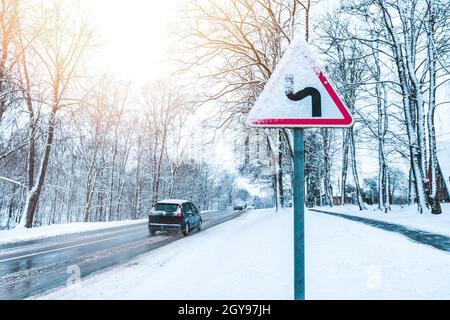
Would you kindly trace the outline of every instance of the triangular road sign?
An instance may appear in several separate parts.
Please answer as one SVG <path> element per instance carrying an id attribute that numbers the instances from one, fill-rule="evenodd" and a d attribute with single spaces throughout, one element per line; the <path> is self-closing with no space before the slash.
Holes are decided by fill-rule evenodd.
<path id="1" fill-rule="evenodd" d="M 331 84 L 312 58 L 306 42 L 299 36 L 289 46 L 253 107 L 246 122 L 251 126 L 258 127 L 350 127 L 353 123 L 353 118 Z"/>

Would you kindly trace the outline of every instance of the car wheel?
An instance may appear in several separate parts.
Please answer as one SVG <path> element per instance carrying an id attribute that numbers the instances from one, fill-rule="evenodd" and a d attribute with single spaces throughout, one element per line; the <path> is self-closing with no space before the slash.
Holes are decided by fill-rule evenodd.
<path id="1" fill-rule="evenodd" d="M 188 236 L 190 232 L 190 228 L 189 224 L 186 224 L 185 229 L 183 232 L 184 237 L 185 236 Z"/>
<path id="2" fill-rule="evenodd" d="M 150 236 L 155 236 L 156 232 L 155 230 L 149 229 L 149 232 Z"/>
<path id="3" fill-rule="evenodd" d="M 198 231 L 201 231 L 202 229 L 202 220 L 200 220 L 198 226 Z"/>

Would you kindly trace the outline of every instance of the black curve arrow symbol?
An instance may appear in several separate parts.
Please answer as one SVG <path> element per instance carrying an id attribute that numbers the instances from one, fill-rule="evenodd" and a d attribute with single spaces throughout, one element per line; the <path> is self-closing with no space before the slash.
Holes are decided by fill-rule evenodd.
<path id="1" fill-rule="evenodd" d="M 322 115 L 321 104 L 321 95 L 319 91 L 315 88 L 311 87 L 308 87 L 296 93 L 287 93 L 287 96 L 290 100 L 295 101 L 299 101 L 309 96 L 311 96 L 312 100 L 312 117 L 321 117 Z"/>

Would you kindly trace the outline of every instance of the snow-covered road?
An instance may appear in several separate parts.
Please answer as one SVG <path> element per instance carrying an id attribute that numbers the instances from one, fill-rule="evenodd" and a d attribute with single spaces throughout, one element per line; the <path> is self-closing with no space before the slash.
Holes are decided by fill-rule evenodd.
<path id="1" fill-rule="evenodd" d="M 39 230 L 30 233 L 32 237 L 39 235 L 39 239 L 30 240 L 24 235 L 25 241 L 14 242 L 0 245 L 0 299 L 22 299 L 64 285 L 74 277 L 84 277 L 92 273 L 114 265 L 126 263 L 135 257 L 180 239 L 180 235 L 161 234 L 154 237 L 149 237 L 147 222 L 143 220 L 136 223 L 118 223 L 114 224 L 108 223 L 109 228 L 96 224 L 93 231 L 91 225 L 87 225 L 87 232 L 81 232 L 77 223 L 74 227 L 61 225 L 52 226 L 49 237 L 45 237 L 45 232 Z M 223 211 L 202 213 L 205 231 L 209 228 L 240 215 L 243 211 Z M 72 233 L 75 228 L 79 233 Z M 50 229 L 43 226 L 44 231 Z"/>
<path id="2" fill-rule="evenodd" d="M 79 287 L 66 287 L 39 297 L 43 299 L 261 299 L 293 299 L 292 211 L 286 210 L 275 214 L 272 209 L 250 212 L 236 219 L 192 236 L 184 241 L 173 243 L 143 255 L 124 265 L 111 268 L 107 271 L 91 275 L 83 280 Z M 450 254 L 413 242 L 402 236 L 391 232 L 380 230 L 364 224 L 318 213 L 308 212 L 306 216 L 306 295 L 308 299 L 450 299 Z"/>

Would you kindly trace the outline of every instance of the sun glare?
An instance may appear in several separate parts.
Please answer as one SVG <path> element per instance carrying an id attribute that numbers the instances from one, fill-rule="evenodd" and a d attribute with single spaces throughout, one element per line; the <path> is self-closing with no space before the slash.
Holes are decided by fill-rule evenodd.
<path id="1" fill-rule="evenodd" d="M 91 21 L 101 44 L 91 59 L 92 68 L 98 71 L 108 71 L 126 80 L 130 80 L 137 84 L 142 84 L 164 75 L 170 66 L 166 63 L 167 51 L 170 42 L 167 37 L 167 29 L 174 18 L 177 5 L 183 1 L 179 0 L 154 1 L 134 0 L 122 1 L 118 0 L 81 0 L 80 3 L 90 11 Z"/>

